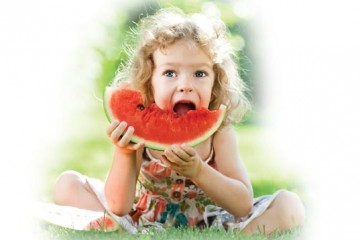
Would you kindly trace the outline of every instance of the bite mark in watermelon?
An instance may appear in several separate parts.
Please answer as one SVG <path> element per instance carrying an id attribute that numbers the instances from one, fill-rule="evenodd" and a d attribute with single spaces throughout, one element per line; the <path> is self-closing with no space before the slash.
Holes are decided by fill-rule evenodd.
<path id="1" fill-rule="evenodd" d="M 126 121 L 129 126 L 133 126 L 135 131 L 131 141 L 137 143 L 140 141 L 144 141 L 146 147 L 158 150 L 163 150 L 168 146 L 174 144 L 180 144 L 184 143 L 191 146 L 195 146 L 210 137 L 220 126 L 225 116 L 226 108 L 223 104 L 218 110 L 211 111 L 205 108 L 189 111 L 185 114 L 180 115 L 170 110 L 162 110 L 154 103 L 147 107 L 145 107 L 139 91 L 127 89 L 123 89 L 112 87 L 107 87 L 104 96 L 104 107 L 106 115 L 109 121 L 116 119 L 120 121 Z"/>

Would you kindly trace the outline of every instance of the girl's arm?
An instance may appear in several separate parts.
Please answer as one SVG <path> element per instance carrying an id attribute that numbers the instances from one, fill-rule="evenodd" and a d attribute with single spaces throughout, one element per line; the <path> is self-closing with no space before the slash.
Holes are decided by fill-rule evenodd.
<path id="1" fill-rule="evenodd" d="M 200 172 L 192 180 L 199 187 L 218 205 L 234 215 L 239 217 L 247 215 L 252 209 L 253 197 L 253 190 L 244 165 L 241 160 L 239 154 L 236 136 L 233 127 L 226 127 L 215 135 L 213 144 L 215 152 L 215 158 L 216 170 L 207 164 L 202 164 Z"/>
<path id="2" fill-rule="evenodd" d="M 105 182 L 105 195 L 110 210 L 115 214 L 121 216 L 128 214 L 133 206 L 136 188 L 136 183 L 140 168 L 142 151 L 143 151 L 143 143 L 133 144 L 129 142 L 134 130 L 131 126 L 126 131 L 126 122 L 119 123 L 115 122 L 108 128 L 107 132 L 115 146 L 115 150 L 113 162 L 107 178 Z"/>
<path id="3" fill-rule="evenodd" d="M 171 167 L 176 171 L 190 178 L 208 196 L 219 206 L 236 216 L 246 216 L 252 208 L 253 194 L 252 188 L 244 166 L 240 159 L 238 149 L 236 136 L 233 127 L 227 127 L 216 133 L 213 140 L 213 144 L 215 152 L 215 169 L 202 161 L 194 149 L 185 145 L 177 145 L 170 148 L 166 149 L 162 159 L 164 163 Z"/>

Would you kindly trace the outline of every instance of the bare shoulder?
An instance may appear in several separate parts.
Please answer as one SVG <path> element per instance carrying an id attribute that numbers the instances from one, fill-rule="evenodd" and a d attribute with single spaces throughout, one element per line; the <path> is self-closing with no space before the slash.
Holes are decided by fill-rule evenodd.
<path id="1" fill-rule="evenodd" d="M 217 131 L 214 136 L 214 144 L 220 143 L 218 144 L 220 144 L 224 142 L 234 142 L 236 145 L 237 140 L 236 138 L 236 134 L 233 126 L 231 125 L 227 125 L 229 126 L 226 126 Z"/>
<path id="2" fill-rule="evenodd" d="M 213 146 L 217 156 L 222 157 L 221 162 L 229 161 L 234 162 L 240 161 L 239 157 L 239 153 L 237 145 L 237 140 L 234 128 L 234 127 L 230 125 L 222 128 L 215 133 L 213 140 Z M 224 159 L 229 159 L 228 156 L 231 156 L 230 160 L 226 160 Z"/>

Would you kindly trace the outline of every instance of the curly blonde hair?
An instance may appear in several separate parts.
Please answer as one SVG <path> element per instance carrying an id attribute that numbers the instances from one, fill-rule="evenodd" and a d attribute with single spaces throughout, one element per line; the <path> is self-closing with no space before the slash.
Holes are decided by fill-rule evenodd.
<path id="1" fill-rule="evenodd" d="M 174 8 L 161 9 L 154 15 L 146 17 L 140 20 L 138 27 L 135 31 L 138 36 L 138 45 L 133 51 L 129 52 L 129 62 L 117 72 L 113 84 L 118 85 L 128 81 L 132 88 L 139 90 L 142 94 L 145 104 L 151 104 L 153 101 L 153 96 L 151 82 L 152 73 L 154 68 L 153 54 L 158 48 L 163 49 L 177 41 L 182 39 L 191 40 L 207 54 L 210 56 L 213 62 L 213 68 L 215 75 L 215 79 L 209 106 L 210 110 L 218 109 L 221 104 L 227 105 L 227 112 L 222 126 L 240 121 L 245 112 L 247 111 L 250 105 L 245 95 L 246 87 L 243 81 L 239 76 L 237 66 L 233 58 L 233 50 L 228 39 L 228 31 L 224 23 L 219 19 L 210 18 L 201 14 L 194 14 L 186 15 L 180 9 Z"/>

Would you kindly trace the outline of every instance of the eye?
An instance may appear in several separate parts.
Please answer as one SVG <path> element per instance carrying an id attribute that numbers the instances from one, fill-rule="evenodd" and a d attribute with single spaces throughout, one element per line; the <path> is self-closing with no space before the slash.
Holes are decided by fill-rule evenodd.
<path id="1" fill-rule="evenodd" d="M 196 71 L 194 75 L 194 76 L 198 78 L 205 77 L 206 76 L 206 72 L 202 71 Z"/>
<path id="2" fill-rule="evenodd" d="M 169 77 L 176 77 L 176 73 L 172 70 L 168 70 L 164 72 L 164 76 Z"/>

